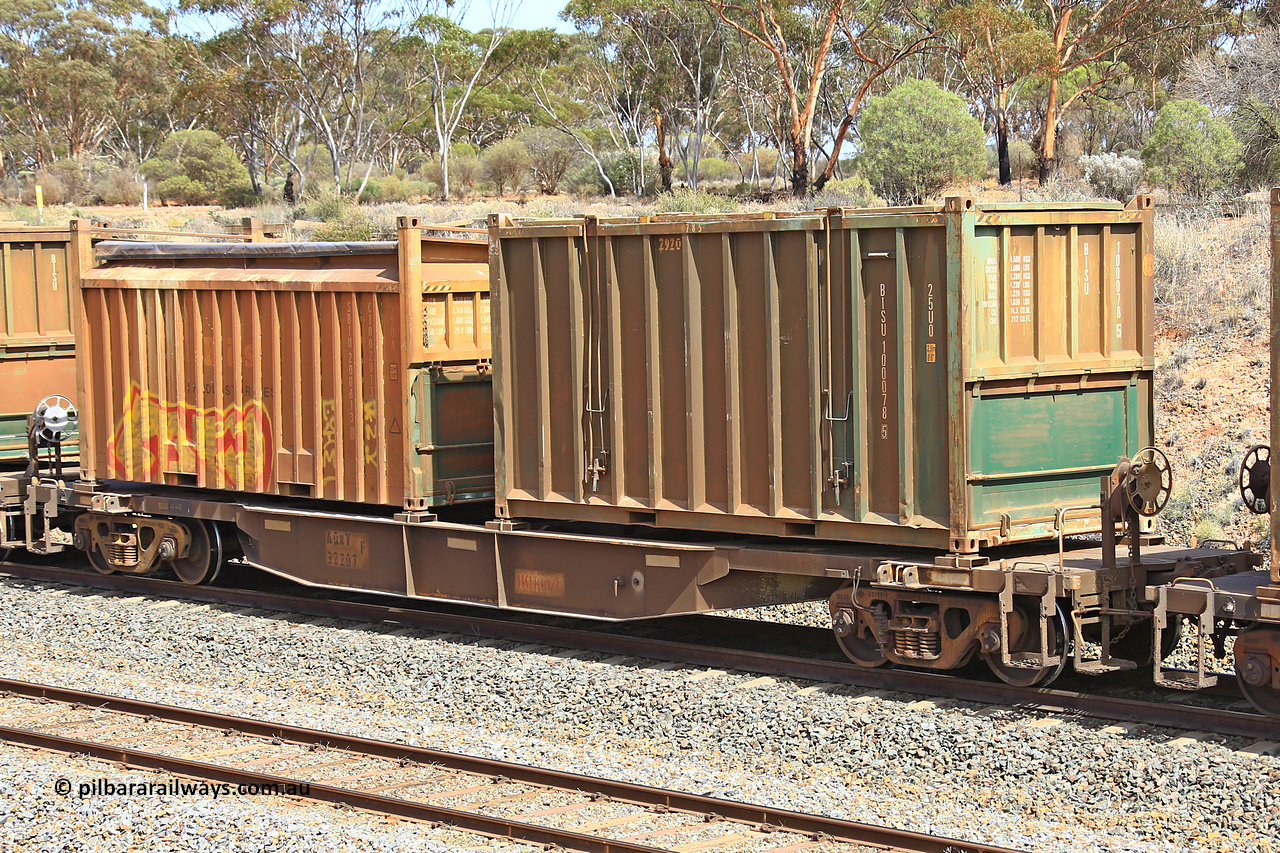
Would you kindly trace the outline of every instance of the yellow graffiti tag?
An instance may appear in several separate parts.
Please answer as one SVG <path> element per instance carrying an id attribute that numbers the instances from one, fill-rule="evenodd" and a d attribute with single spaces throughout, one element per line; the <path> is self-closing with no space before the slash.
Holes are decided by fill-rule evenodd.
<path id="1" fill-rule="evenodd" d="M 324 472 L 331 472 L 336 469 L 337 455 L 338 422 L 336 401 L 331 399 L 321 401 L 321 453 Z M 366 465 L 377 466 L 379 461 L 378 426 L 378 408 L 376 400 L 364 401 L 362 408 L 362 430 L 363 460 Z M 321 479 L 322 483 L 333 482 L 337 479 L 333 473 L 327 473 Z"/>
<path id="2" fill-rule="evenodd" d="M 107 448 L 109 478 L 159 483 L 165 473 L 196 474 L 198 485 L 208 488 L 267 491 L 272 483 L 272 434 L 267 411 L 258 400 L 221 407 L 198 407 L 183 401 L 171 403 L 131 382 L 122 415 L 117 422 Z"/>

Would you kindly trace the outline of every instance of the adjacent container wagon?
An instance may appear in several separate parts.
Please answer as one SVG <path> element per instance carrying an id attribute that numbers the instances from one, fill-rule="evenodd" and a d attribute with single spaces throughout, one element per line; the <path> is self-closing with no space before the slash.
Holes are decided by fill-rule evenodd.
<path id="1" fill-rule="evenodd" d="M 75 336 L 72 318 L 72 288 L 80 267 L 68 259 L 73 233 L 67 228 L 13 226 L 0 229 L 0 369 L 5 379 L 5 403 L 0 408 L 0 467 L 23 467 L 28 457 L 28 416 L 44 398 L 54 394 L 75 401 Z M 76 456 L 76 438 L 73 432 L 63 446 L 63 458 L 72 459 Z"/>

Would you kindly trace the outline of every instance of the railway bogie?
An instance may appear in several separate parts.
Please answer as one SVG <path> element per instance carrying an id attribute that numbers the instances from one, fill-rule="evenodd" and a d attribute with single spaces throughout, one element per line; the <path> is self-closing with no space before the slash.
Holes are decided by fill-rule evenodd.
<path id="1" fill-rule="evenodd" d="M 1157 647 L 1167 656 L 1176 628 L 1172 622 L 1157 646 L 1151 596 L 1172 579 L 1253 578 L 1260 555 L 1234 549 L 1152 547 L 1143 550 L 1140 561 L 1132 563 L 1124 556 L 1110 559 L 1103 549 L 1080 550 L 1034 559 L 943 558 L 934 563 L 882 562 L 873 577 L 841 588 L 830 600 L 833 627 L 848 657 L 863 666 L 879 666 L 885 663 L 941 670 L 957 669 L 978 655 L 1000 679 L 1015 685 L 1048 684 L 1069 663 L 1076 672 L 1098 674 L 1150 666 Z M 1146 589 L 1147 581 L 1161 583 Z"/>

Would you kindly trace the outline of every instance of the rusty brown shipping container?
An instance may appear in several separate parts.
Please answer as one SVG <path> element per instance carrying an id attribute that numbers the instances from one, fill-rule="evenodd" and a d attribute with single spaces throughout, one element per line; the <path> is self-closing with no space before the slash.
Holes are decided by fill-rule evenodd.
<path id="1" fill-rule="evenodd" d="M 402 219 L 397 242 L 237 245 L 101 244 L 98 268 L 83 275 L 80 328 L 83 465 L 85 477 L 417 508 L 492 498 L 493 476 L 487 248 L 482 240 L 423 237 L 416 219 Z"/>
<path id="2" fill-rule="evenodd" d="M 1097 515 L 1078 508 L 1098 501 L 1098 477 L 1151 442 L 1153 343 L 1152 206 L 1142 196 L 1130 205 L 977 205 L 971 199 L 951 198 L 943 206 L 798 214 L 513 221 L 492 219 L 499 513 L 514 518 L 567 519 L 960 550 L 1098 529 Z"/>
<path id="3" fill-rule="evenodd" d="M 25 463 L 28 451 L 26 430 L 28 414 L 48 395 L 61 395 L 76 402 L 75 341 L 71 313 L 71 277 L 77 274 L 77 266 L 68 262 L 72 233 L 68 228 L 12 226 L 0 228 L 0 301 L 0 369 L 5 391 L 5 403 L 0 409 L 0 465 Z M 75 457 L 74 433 L 64 446 L 64 457 Z"/>

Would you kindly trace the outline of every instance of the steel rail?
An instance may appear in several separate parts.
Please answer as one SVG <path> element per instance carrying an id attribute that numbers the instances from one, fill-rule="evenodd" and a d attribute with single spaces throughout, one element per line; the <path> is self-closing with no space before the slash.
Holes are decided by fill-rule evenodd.
<path id="1" fill-rule="evenodd" d="M 1096 718 L 1275 741 L 1280 740 L 1280 721 L 1255 713 L 1161 702 L 1157 703 L 1106 695 L 1050 688 L 1019 688 L 1001 682 L 972 680 L 945 674 L 895 669 L 869 669 L 841 661 L 821 660 L 668 640 L 618 635 L 580 628 L 522 622 L 494 617 L 443 613 L 386 605 L 306 597 L 242 589 L 187 585 L 180 582 L 130 575 L 95 575 L 80 570 L 0 562 L 0 573 L 22 578 L 227 605 L 373 623 L 386 623 L 432 631 L 478 636 L 720 668 L 960 700 L 989 705 L 1010 705 L 1058 713 L 1073 713 Z"/>
<path id="2" fill-rule="evenodd" d="M 552 789 L 599 795 L 630 804 L 714 817 L 753 826 L 914 853 L 1015 853 L 1009 849 L 980 842 L 962 841 L 876 825 L 814 815 L 437 750 L 272 722 L 53 686 L 0 678 L 0 693 L 219 731 L 230 729 L 244 735 L 302 745 L 314 745 L 361 756 L 401 760 Z M 557 844 L 574 850 L 643 853 L 665 849 L 529 824 L 525 822 L 279 776 L 24 729 L 0 726 L 0 739 L 68 753 L 85 753 L 117 762 L 234 784 L 311 785 L 302 798 L 344 803 L 369 811 L 426 821 L 443 821 L 461 829 L 531 842 Z"/>

